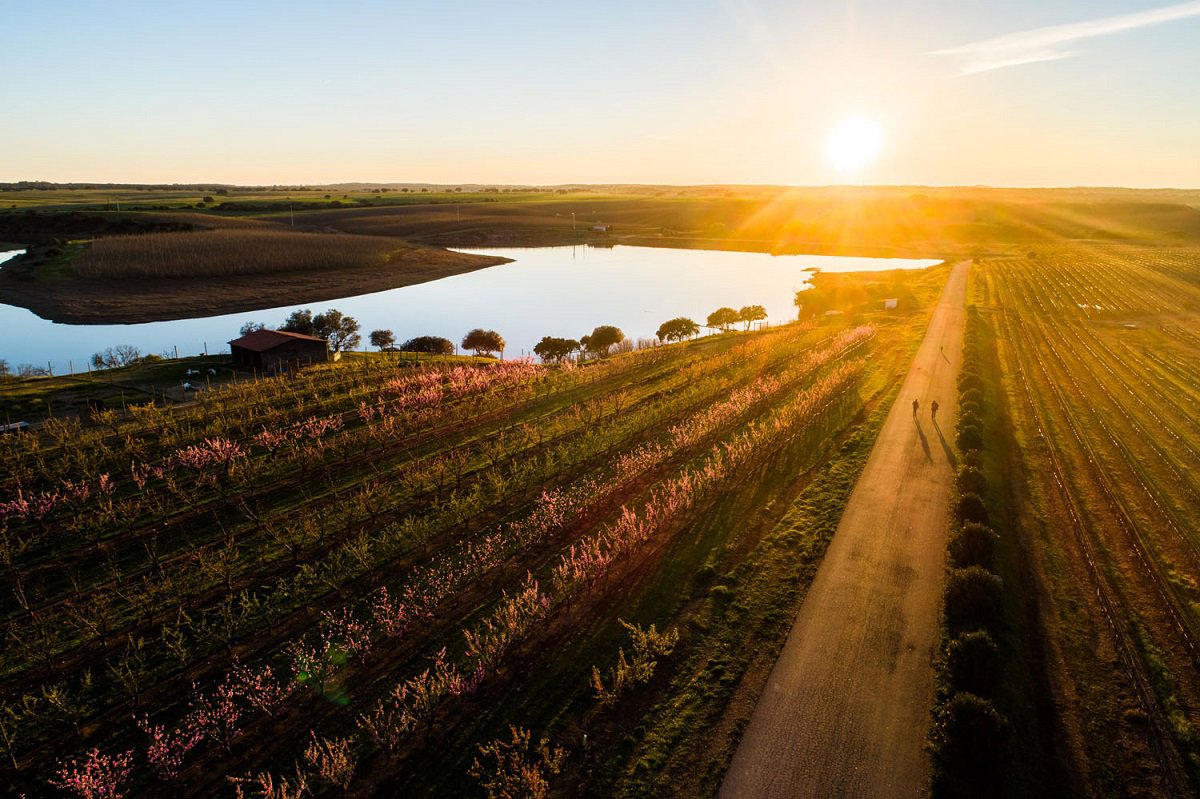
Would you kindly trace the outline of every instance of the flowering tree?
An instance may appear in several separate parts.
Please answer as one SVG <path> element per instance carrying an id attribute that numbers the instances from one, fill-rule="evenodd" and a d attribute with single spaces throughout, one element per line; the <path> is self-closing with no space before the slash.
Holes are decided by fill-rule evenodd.
<path id="1" fill-rule="evenodd" d="M 474 759 L 470 775 L 479 780 L 489 799 L 546 799 L 550 791 L 549 777 L 559 774 L 566 760 L 566 750 L 557 746 L 551 747 L 547 738 L 543 738 L 533 745 L 530 731 L 510 725 L 511 741 L 499 739 L 477 747 L 483 760 Z"/>
<path id="2" fill-rule="evenodd" d="M 352 751 L 352 738 L 319 738 L 314 731 L 310 731 L 311 741 L 304 755 L 306 761 L 310 764 L 321 779 L 340 789 L 343 796 L 349 788 L 357 763 L 357 755 Z"/>
<path id="3" fill-rule="evenodd" d="M 168 730 L 165 726 L 151 724 L 147 716 L 135 720 L 137 725 L 150 738 L 147 747 L 147 760 L 158 777 L 166 782 L 173 783 L 178 779 L 185 757 L 203 738 L 203 733 L 198 729 L 187 725 L 182 729 Z"/>
<path id="4" fill-rule="evenodd" d="M 56 777 L 50 780 L 50 784 L 63 790 L 80 799 L 120 799 L 126 795 L 123 788 L 133 769 L 133 751 L 128 751 L 114 756 L 103 753 L 97 748 L 93 748 L 82 760 L 72 759 L 69 763 L 61 765 Z"/>
<path id="5" fill-rule="evenodd" d="M 187 719 L 187 725 L 193 730 L 205 736 L 210 737 L 228 751 L 233 738 L 238 732 L 242 708 L 236 700 L 237 694 L 236 687 L 230 683 L 225 683 L 205 692 L 193 685 L 192 710 Z"/>
<path id="6" fill-rule="evenodd" d="M 249 795 L 258 799 L 301 799 L 308 794 L 307 777 L 298 771 L 293 778 L 278 776 L 264 771 L 255 775 L 243 777 L 229 777 L 230 782 L 235 786 L 235 799 L 246 799 L 246 788 L 254 792 Z"/>
<path id="7" fill-rule="evenodd" d="M 627 690 L 637 684 L 648 682 L 652 677 L 657 665 L 657 658 L 669 655 L 678 641 L 678 629 L 659 634 L 654 624 L 645 630 L 621 620 L 621 624 L 630 632 L 633 645 L 633 659 L 627 659 L 623 648 L 619 649 L 617 663 L 610 671 L 610 678 L 607 685 L 598 667 L 593 667 L 592 685 L 598 702 L 603 706 L 610 706 Z"/>

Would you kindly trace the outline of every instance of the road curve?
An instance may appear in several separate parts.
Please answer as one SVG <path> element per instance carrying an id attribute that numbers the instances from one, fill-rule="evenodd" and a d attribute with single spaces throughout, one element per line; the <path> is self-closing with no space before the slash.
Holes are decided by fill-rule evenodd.
<path id="1" fill-rule="evenodd" d="M 720 799 L 796 799 L 800 797 L 921 797 L 928 791 L 929 763 L 924 747 L 935 690 L 933 663 L 939 639 L 949 498 L 956 464 L 951 442 L 957 409 L 956 379 L 960 368 L 967 272 L 966 262 L 954 265 L 900 394 L 887 418 L 724 779 Z M 935 398 L 940 404 L 936 425 L 931 421 L 929 407 Z M 920 400 L 920 413 L 914 420 L 911 403 Z"/>

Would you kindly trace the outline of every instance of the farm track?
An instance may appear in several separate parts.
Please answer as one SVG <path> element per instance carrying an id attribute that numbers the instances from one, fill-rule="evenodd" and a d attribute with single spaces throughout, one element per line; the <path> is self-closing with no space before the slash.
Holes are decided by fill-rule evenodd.
<path id="1" fill-rule="evenodd" d="M 961 364 L 968 263 L 953 265 L 916 351 L 833 534 L 725 772 L 718 794 L 722 799 L 798 799 L 802 797 L 921 797 L 928 789 L 930 764 L 924 741 L 937 688 L 933 666 L 941 640 L 941 609 L 950 500 L 957 458 L 935 418 L 929 435 L 911 402 L 943 404 L 942 424 L 952 431 L 957 414 L 955 387 Z"/>

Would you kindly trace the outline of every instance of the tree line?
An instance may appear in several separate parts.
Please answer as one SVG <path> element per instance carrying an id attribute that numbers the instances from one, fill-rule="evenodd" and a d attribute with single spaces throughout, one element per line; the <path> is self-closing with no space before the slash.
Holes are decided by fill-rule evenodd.
<path id="1" fill-rule="evenodd" d="M 308 309 L 300 309 L 292 312 L 278 330 L 326 338 L 333 352 L 353 349 L 361 343 L 360 326 L 357 320 L 334 309 L 315 315 Z M 545 335 L 533 348 L 534 354 L 546 362 L 560 362 L 575 353 L 605 358 L 616 347 L 627 340 L 625 333 L 615 325 L 600 325 L 578 339 Z M 368 334 L 368 343 L 381 351 L 415 352 L 436 355 L 451 355 L 457 351 L 453 342 L 443 337 L 427 335 L 414 337 L 398 345 L 395 333 L 389 329 L 375 329 Z M 738 309 L 727 307 L 718 308 L 707 316 L 704 327 L 728 332 L 741 323 L 747 331 L 752 323 L 766 319 L 767 313 L 763 305 L 749 305 Z M 504 337 L 494 329 L 474 328 L 461 339 L 461 349 L 472 351 L 477 356 L 503 354 L 506 344 Z M 700 333 L 701 325 L 687 317 L 678 317 L 662 323 L 656 332 L 657 340 L 669 343 L 691 339 Z M 241 335 L 268 327 L 262 323 L 249 322 L 241 327 Z"/>

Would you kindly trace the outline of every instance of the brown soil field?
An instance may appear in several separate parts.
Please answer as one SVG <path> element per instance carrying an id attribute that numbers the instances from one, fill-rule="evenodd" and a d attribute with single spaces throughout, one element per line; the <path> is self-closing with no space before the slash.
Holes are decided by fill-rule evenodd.
<path id="1" fill-rule="evenodd" d="M 281 261 L 274 269 L 222 274 L 200 274 L 182 277 L 140 277 L 108 278 L 62 275 L 72 267 L 61 267 L 57 276 L 36 280 L 16 270 L 0 270 L 0 302 L 26 307 L 46 319 L 75 324 L 151 322 L 211 315 L 216 308 L 223 313 L 237 313 L 271 307 L 335 299 L 426 282 L 506 262 L 503 258 L 458 253 L 427 246 L 413 246 L 391 238 L 388 246 L 394 248 L 387 259 L 378 256 L 356 267 L 345 261 L 335 268 L 323 268 L 316 262 L 289 271 Z M 172 235 L 203 237 L 206 233 Z M 354 239 L 367 237 L 336 237 Z"/>

